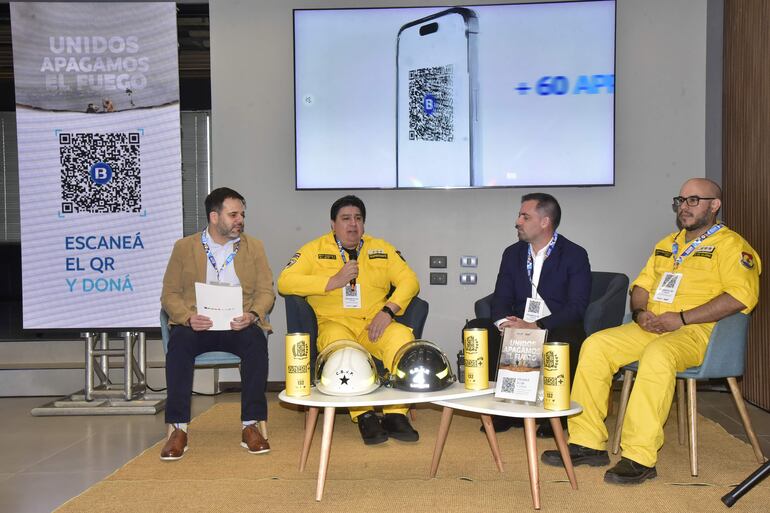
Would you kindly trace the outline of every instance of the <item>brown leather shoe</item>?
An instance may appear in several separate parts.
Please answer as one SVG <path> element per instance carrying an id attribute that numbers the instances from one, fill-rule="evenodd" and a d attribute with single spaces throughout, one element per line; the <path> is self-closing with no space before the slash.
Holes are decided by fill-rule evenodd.
<path id="1" fill-rule="evenodd" d="M 248 452 L 252 454 L 262 454 L 270 451 L 269 443 L 264 438 L 258 429 L 257 424 L 253 424 L 242 429 L 242 439 L 241 446 L 248 449 Z"/>
<path id="2" fill-rule="evenodd" d="M 171 434 L 167 440 L 161 452 L 160 459 L 166 461 L 175 461 L 181 459 L 187 450 L 187 432 L 177 428 Z"/>

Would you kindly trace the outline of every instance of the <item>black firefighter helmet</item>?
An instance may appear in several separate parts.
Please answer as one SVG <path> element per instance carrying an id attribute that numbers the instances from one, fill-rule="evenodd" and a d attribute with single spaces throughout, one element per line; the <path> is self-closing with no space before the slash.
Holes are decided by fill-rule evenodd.
<path id="1" fill-rule="evenodd" d="M 427 340 L 414 340 L 400 348 L 394 357 L 393 370 L 389 376 L 389 386 L 402 390 L 418 392 L 429 392 L 441 390 L 449 386 L 457 380 L 446 355 L 438 346 Z"/>

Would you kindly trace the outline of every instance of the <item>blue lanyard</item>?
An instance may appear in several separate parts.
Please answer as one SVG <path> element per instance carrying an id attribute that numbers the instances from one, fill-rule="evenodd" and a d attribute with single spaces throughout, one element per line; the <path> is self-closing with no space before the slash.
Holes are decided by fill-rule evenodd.
<path id="1" fill-rule="evenodd" d="M 529 244 L 526 268 L 530 283 L 532 283 L 533 274 L 534 266 L 534 252 L 531 244 Z M 547 247 L 545 255 L 545 260 L 549 257 L 555 245 L 558 238 L 558 233 L 554 232 L 553 236 Z"/>
<path id="2" fill-rule="evenodd" d="M 341 243 L 335 236 L 335 240 L 337 244 L 343 264 L 343 265 L 347 263 L 346 254 L 346 252 Z M 359 243 L 357 251 L 357 255 L 359 255 L 363 245 L 363 239 L 361 239 L 360 243 Z"/>
<path id="3" fill-rule="evenodd" d="M 676 270 L 683 260 L 693 252 L 704 240 L 725 226 L 722 224 L 715 224 L 706 232 L 694 240 L 685 250 L 680 256 L 677 256 L 679 247 L 675 237 L 672 247 L 672 252 L 674 259 L 674 270 Z"/>
<path id="4" fill-rule="evenodd" d="M 229 264 L 233 261 L 239 249 L 240 243 L 240 238 L 235 239 L 232 253 L 225 260 L 221 267 L 217 268 L 216 260 L 213 255 L 208 244 L 206 233 L 206 230 L 203 230 L 201 236 L 201 240 L 203 247 L 206 252 L 208 259 L 215 271 L 218 282 L 220 279 L 220 274 L 225 268 Z"/>

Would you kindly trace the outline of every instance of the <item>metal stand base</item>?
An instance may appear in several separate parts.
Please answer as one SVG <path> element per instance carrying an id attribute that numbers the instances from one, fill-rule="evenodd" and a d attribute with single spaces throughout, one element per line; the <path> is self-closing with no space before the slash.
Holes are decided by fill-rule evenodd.
<path id="1" fill-rule="evenodd" d="M 85 380 L 85 389 L 31 410 L 32 416 L 99 415 L 155 414 L 165 408 L 166 395 L 148 392 L 146 386 L 146 341 L 144 332 L 125 332 L 120 334 L 123 345 L 122 349 L 111 349 L 108 334 L 88 332 L 82 334 L 86 345 Z M 122 358 L 124 382 L 115 384 L 110 380 L 110 357 Z M 100 384 L 94 386 L 94 374 L 99 380 Z"/>
<path id="2" fill-rule="evenodd" d="M 122 386 L 120 390 L 112 391 L 114 398 L 106 397 L 86 401 L 84 390 L 32 409 L 31 416 L 64 416 L 87 415 L 154 415 L 165 408 L 166 400 L 166 395 L 162 393 L 143 393 L 135 395 L 131 400 L 127 401 L 123 398 Z"/>

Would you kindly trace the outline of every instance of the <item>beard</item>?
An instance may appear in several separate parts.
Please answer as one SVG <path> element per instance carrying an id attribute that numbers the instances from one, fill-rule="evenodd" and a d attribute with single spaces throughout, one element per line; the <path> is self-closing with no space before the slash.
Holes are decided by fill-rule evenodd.
<path id="1" fill-rule="evenodd" d="M 712 224 L 710 213 L 707 211 L 700 216 L 692 215 L 687 217 L 683 220 L 683 213 L 678 214 L 676 220 L 676 225 L 680 230 L 684 229 L 691 232 L 699 230 Z M 685 224 L 688 220 L 690 224 Z"/>

